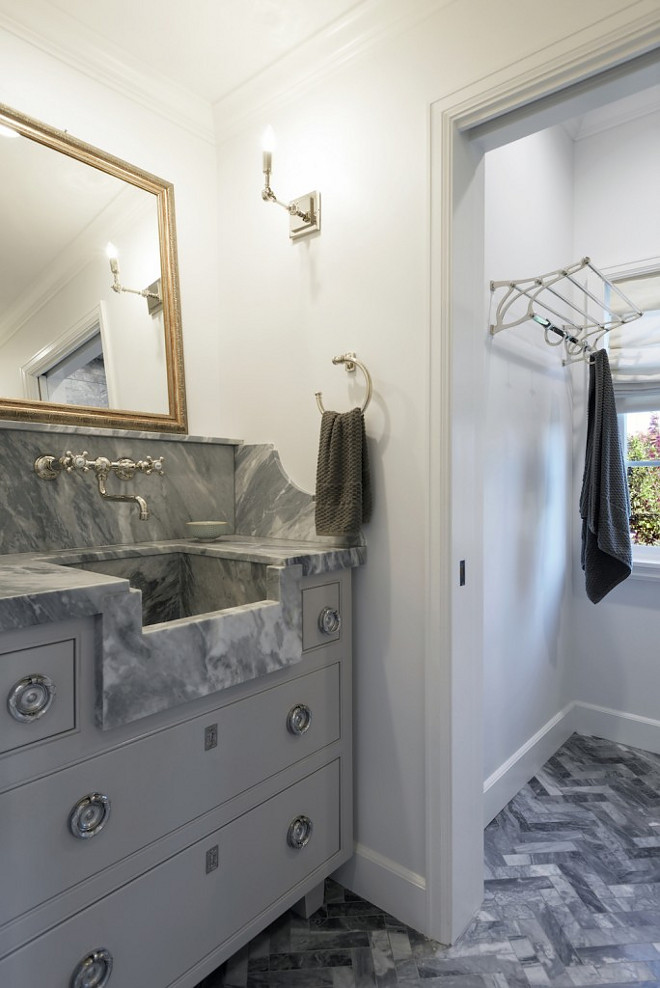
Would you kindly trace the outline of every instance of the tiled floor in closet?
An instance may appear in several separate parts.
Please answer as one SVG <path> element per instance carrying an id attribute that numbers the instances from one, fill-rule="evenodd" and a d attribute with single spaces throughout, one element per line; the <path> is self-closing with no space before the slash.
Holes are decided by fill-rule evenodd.
<path id="1" fill-rule="evenodd" d="M 627 985 L 660 986 L 660 756 L 595 738 L 573 735 L 486 829 L 485 897 L 482 909 L 458 944 L 449 949 L 432 942 L 330 880 L 326 884 L 325 905 L 307 922 L 288 913 L 200 984 L 199 988 L 427 988 L 496 988 L 538 986 Z"/>

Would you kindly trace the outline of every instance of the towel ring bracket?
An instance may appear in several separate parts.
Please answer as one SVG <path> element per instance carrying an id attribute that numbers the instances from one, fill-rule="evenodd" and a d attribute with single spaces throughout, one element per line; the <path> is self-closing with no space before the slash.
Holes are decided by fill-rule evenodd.
<path id="1" fill-rule="evenodd" d="M 344 364 L 347 373 L 355 373 L 356 367 L 359 367 L 365 377 L 366 389 L 366 396 L 361 408 L 363 414 L 371 401 L 373 390 L 373 386 L 371 376 L 365 365 L 357 359 L 355 352 L 348 352 L 332 358 L 332 364 Z M 322 400 L 322 392 L 318 390 L 315 394 L 317 405 L 322 415 L 325 411 Z"/>

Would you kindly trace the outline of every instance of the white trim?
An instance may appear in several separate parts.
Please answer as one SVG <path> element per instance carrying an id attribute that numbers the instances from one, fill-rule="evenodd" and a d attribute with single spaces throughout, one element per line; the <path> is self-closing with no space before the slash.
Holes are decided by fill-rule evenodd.
<path id="1" fill-rule="evenodd" d="M 660 546 L 639 546 L 633 545 L 633 565 L 630 579 L 649 580 L 660 580 Z"/>
<path id="2" fill-rule="evenodd" d="M 364 2 L 259 73 L 213 103 L 213 114 L 216 135 L 219 141 L 227 140 L 254 118 L 261 118 L 295 99 L 302 93 L 354 59 L 361 56 L 375 46 L 403 33 L 449 4 L 453 0 L 417 0 L 413 3 L 403 4 L 398 0 L 378 0 L 378 2 Z"/>
<path id="3" fill-rule="evenodd" d="M 41 374 L 77 349 L 99 332 L 106 370 L 106 380 L 109 408 L 116 407 L 116 392 L 117 384 L 112 355 L 113 345 L 108 332 L 104 303 L 100 302 L 80 318 L 70 327 L 29 358 L 20 368 L 24 396 L 29 399 L 40 400 L 38 379 Z"/>
<path id="4" fill-rule="evenodd" d="M 484 797 L 484 827 L 488 824 L 516 794 L 540 769 L 576 729 L 575 724 L 575 702 L 571 701 L 544 725 L 487 778 L 483 785 Z"/>
<path id="5" fill-rule="evenodd" d="M 112 52 L 100 44 L 97 35 L 64 12 L 38 0 L 4 0 L 0 18 L 0 28 L 99 83 L 168 120 L 206 142 L 214 144 L 211 102 L 174 83 L 166 76 L 145 70 L 125 52 L 116 49 Z M 66 121 L 62 121 L 58 126 L 66 129 Z"/>
<path id="6" fill-rule="evenodd" d="M 4 0 L 0 18 L 0 27 L 40 50 L 211 144 L 228 138 L 249 119 L 292 99 L 306 88 L 383 41 L 396 37 L 449 4 L 453 0 L 419 0 L 403 6 L 399 0 L 363 2 L 258 73 L 216 99 L 210 96 L 206 99 L 152 70 L 145 71 L 138 61 L 116 46 L 100 42 L 97 35 L 78 21 L 42 0 Z"/>
<path id="7" fill-rule="evenodd" d="M 509 66 L 432 105 L 432 164 L 431 193 L 433 214 L 431 307 L 431 419 L 430 424 L 428 522 L 430 567 L 426 600 L 425 751 L 427 858 L 427 903 L 425 932 L 447 939 L 456 935 L 459 919 L 455 888 L 461 881 L 457 851 L 460 842 L 464 855 L 465 838 L 459 840 L 459 820 L 451 813 L 457 797 L 451 785 L 462 754 L 447 743 L 457 721 L 480 730 L 474 713 L 478 706 L 469 695 L 453 698 L 449 687 L 461 663 L 482 666 L 483 655 L 461 647 L 461 627 L 452 630 L 450 604 L 452 593 L 449 553 L 453 524 L 460 521 L 460 502 L 453 517 L 449 479 L 442 470 L 451 466 L 452 424 L 451 373 L 453 349 L 450 324 L 452 271 L 450 259 L 454 245 L 453 189 L 455 183 L 453 137 L 457 133 L 495 120 L 503 114 L 559 92 L 660 46 L 660 14 L 656 2 L 641 2 L 635 5 L 641 16 L 630 20 L 630 9 L 623 10 Z M 481 791 L 484 779 L 460 778 L 460 786 Z M 474 839 L 473 854 L 480 861 L 481 848 Z"/>
<path id="8" fill-rule="evenodd" d="M 660 755 L 660 719 L 653 718 L 573 700 L 545 724 L 485 780 L 483 787 L 484 793 L 484 825 L 486 826 L 537 772 L 573 733 L 598 737 L 655 753 Z"/>
<path id="9" fill-rule="evenodd" d="M 390 911 L 392 902 L 397 903 L 395 917 L 415 929 L 422 929 L 425 921 L 426 883 L 422 876 L 404 867 L 366 846 L 356 842 L 353 857 L 338 870 L 333 876 L 343 885 L 375 904 Z"/>
<path id="10" fill-rule="evenodd" d="M 660 754 L 660 720 L 640 715 L 575 700 L 575 730 L 582 734 L 592 735 L 654 753 Z"/>

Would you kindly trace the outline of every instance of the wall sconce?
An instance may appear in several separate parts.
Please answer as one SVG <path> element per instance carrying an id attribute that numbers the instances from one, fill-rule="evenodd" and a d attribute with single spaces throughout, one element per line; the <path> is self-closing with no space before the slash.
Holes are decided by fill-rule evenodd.
<path id="1" fill-rule="evenodd" d="M 148 311 L 151 316 L 162 308 L 161 285 L 159 278 L 145 289 L 139 290 L 128 288 L 121 285 L 119 278 L 118 251 L 114 244 L 109 242 L 106 247 L 106 253 L 109 260 L 111 272 L 113 276 L 112 290 L 118 293 L 130 293 L 139 295 L 147 299 Z"/>
<path id="2" fill-rule="evenodd" d="M 288 203 L 279 201 L 270 186 L 270 177 L 272 166 L 272 154 L 274 147 L 274 134 L 272 129 L 269 125 L 264 134 L 262 144 L 263 156 L 264 187 L 261 194 L 264 201 L 276 203 L 286 209 L 290 216 L 289 235 L 291 240 L 296 240 L 320 230 L 320 193 L 315 191 L 295 199 Z"/>

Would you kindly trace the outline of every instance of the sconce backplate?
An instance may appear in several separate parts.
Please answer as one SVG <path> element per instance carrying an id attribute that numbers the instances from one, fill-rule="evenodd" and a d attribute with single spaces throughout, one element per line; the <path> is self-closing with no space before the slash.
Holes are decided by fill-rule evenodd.
<path id="1" fill-rule="evenodd" d="M 311 222 L 307 222 L 302 218 L 296 215 L 290 215 L 290 240 L 296 240 L 320 230 L 321 226 L 321 210 L 320 193 L 315 191 L 293 200 L 290 205 L 294 206 L 301 212 L 309 214 Z"/>
<path id="2" fill-rule="evenodd" d="M 161 279 L 159 279 L 145 289 L 152 294 L 147 296 L 148 311 L 149 315 L 153 315 L 162 310 L 163 306 L 161 291 Z M 156 298 L 150 297 L 153 295 L 159 296 Z"/>

